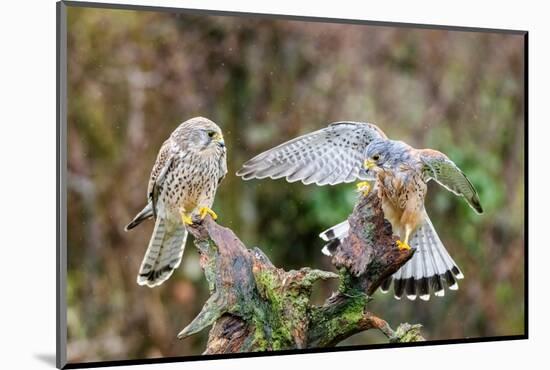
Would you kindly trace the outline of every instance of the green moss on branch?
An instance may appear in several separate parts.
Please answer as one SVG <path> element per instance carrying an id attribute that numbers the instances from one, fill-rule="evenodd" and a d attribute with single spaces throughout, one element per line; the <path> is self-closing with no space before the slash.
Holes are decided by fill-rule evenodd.
<path id="1" fill-rule="evenodd" d="M 246 248 L 230 229 L 220 226 L 208 217 L 200 224 L 193 226 L 190 231 L 195 237 L 195 243 L 201 255 L 201 264 L 208 282 L 211 294 L 200 313 L 177 337 L 184 338 L 212 325 L 205 353 L 221 353 L 330 347 L 358 332 L 375 328 L 383 332 L 391 342 L 399 342 L 423 340 L 416 325 L 403 324 L 395 331 L 384 321 L 366 310 L 371 295 L 385 278 L 393 273 L 410 258 L 414 251 L 398 251 L 388 222 L 384 220 L 378 198 L 372 194 L 361 198 L 350 217 L 350 234 L 336 251 L 332 261 L 339 274 L 307 268 L 288 271 L 275 267 L 261 250 Z M 311 303 L 310 298 L 313 284 L 318 281 L 339 278 L 339 289 L 319 308 Z"/>

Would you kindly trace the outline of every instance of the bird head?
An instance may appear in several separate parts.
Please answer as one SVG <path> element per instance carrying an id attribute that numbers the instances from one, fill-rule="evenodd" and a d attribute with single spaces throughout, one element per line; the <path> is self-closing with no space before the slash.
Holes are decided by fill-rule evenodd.
<path id="1" fill-rule="evenodd" d="M 188 146 L 197 151 L 206 151 L 225 152 L 225 142 L 220 127 L 212 121 L 206 118 L 200 117 L 196 117 L 184 122 L 180 126 L 181 132 L 181 141 L 185 140 Z"/>
<path id="2" fill-rule="evenodd" d="M 223 135 L 220 128 L 216 125 L 212 125 L 204 128 L 203 131 L 203 136 L 202 140 L 203 148 L 206 149 L 215 147 L 216 148 L 225 148 L 225 144 Z"/>
<path id="3" fill-rule="evenodd" d="M 386 139 L 376 139 L 369 144 L 366 151 L 366 157 L 364 164 L 365 169 L 374 171 L 385 170 L 391 170 L 394 166 L 398 164 L 399 160 L 405 156 L 406 152 L 406 148 L 404 143 Z"/>

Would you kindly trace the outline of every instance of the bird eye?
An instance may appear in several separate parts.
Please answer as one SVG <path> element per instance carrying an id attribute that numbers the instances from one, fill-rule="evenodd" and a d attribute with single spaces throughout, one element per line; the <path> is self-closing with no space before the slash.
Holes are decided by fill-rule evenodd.
<path id="1" fill-rule="evenodd" d="M 213 138 L 215 134 L 215 132 L 211 131 L 209 133 L 208 131 L 208 136 L 211 138 Z"/>
<path id="2" fill-rule="evenodd" d="M 372 157 L 372 159 L 376 161 L 379 160 L 380 156 L 377 154 Z"/>

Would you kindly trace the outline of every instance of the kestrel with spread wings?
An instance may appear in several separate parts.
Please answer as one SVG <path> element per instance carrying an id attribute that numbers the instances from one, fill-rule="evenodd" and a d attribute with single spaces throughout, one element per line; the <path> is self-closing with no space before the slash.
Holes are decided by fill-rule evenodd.
<path id="1" fill-rule="evenodd" d="M 145 220 L 151 218 L 155 218 L 155 227 L 137 277 L 137 284 L 152 287 L 158 286 L 168 279 L 181 262 L 187 236 L 186 225 L 192 224 L 194 219 L 203 219 L 209 213 L 215 220 L 217 216 L 211 208 L 213 204 L 218 185 L 227 173 L 226 150 L 221 130 L 213 121 L 202 117 L 197 117 L 188 120 L 179 125 L 161 147 L 151 173 L 147 191 L 147 204 L 126 227 L 126 231 L 135 227 Z"/>
<path id="2" fill-rule="evenodd" d="M 400 141 L 390 140 L 375 124 L 345 121 L 333 123 L 327 127 L 291 140 L 258 155 L 244 164 L 236 174 L 244 179 L 285 178 L 289 182 L 301 181 L 305 184 L 332 185 L 362 180 L 358 185 L 359 191 L 369 191 L 371 181 L 375 181 L 375 190 L 382 201 L 383 214 L 391 223 L 394 231 L 400 238 L 398 247 L 404 249 L 415 247 L 416 251 L 411 259 L 381 285 L 381 290 L 386 293 L 394 280 L 394 296 L 399 300 L 404 292 L 409 299 L 414 300 L 417 296 L 427 301 L 432 290 L 436 296 L 444 296 L 444 281 L 451 290 L 458 289 L 457 280 L 464 276 L 441 242 L 426 212 L 424 205 L 428 180 L 434 180 L 453 193 L 463 197 L 478 214 L 483 212 L 476 190 L 463 172 L 445 154 L 429 149 L 416 149 Z M 323 249 L 323 253 L 330 255 L 347 235 L 349 230 L 349 223 L 345 221 L 319 234 L 321 238 L 328 242 Z"/>

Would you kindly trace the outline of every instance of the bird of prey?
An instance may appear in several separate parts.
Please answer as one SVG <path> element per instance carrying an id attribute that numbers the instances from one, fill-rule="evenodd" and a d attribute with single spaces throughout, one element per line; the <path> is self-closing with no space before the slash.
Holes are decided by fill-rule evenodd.
<path id="1" fill-rule="evenodd" d="M 147 191 L 147 204 L 124 229 L 128 231 L 147 219 L 155 218 L 155 226 L 137 277 L 137 284 L 152 287 L 158 286 L 168 279 L 181 262 L 187 236 L 186 225 L 191 225 L 196 218 L 204 219 L 208 213 L 214 220 L 218 217 L 211 208 L 218 185 L 227 173 L 226 150 L 221 130 L 216 124 L 207 118 L 195 117 L 180 124 L 162 145 L 150 175 Z"/>
<path id="2" fill-rule="evenodd" d="M 477 213 L 483 212 L 476 190 L 461 170 L 445 154 L 429 149 L 415 149 L 403 142 L 390 140 L 375 124 L 345 121 L 332 123 L 327 127 L 291 140 L 260 154 L 246 162 L 236 174 L 244 179 L 285 178 L 289 182 L 301 181 L 305 184 L 328 185 L 364 180 L 357 185 L 362 192 L 370 190 L 370 182 L 375 181 L 375 188 L 381 200 L 385 218 L 391 222 L 394 231 L 400 238 L 397 244 L 400 249 L 410 249 L 409 243 L 417 250 L 411 259 L 381 285 L 381 290 L 386 293 L 394 280 L 394 296 L 400 300 L 404 292 L 409 299 L 414 300 L 417 296 L 428 301 L 431 289 L 436 296 L 444 296 L 443 280 L 451 290 L 459 289 L 456 280 L 464 276 L 444 247 L 427 214 L 424 205 L 428 181 L 433 179 L 448 190 L 464 198 Z M 328 243 L 323 249 L 323 253 L 330 255 L 347 235 L 349 230 L 349 223 L 345 221 L 319 234 Z"/>

